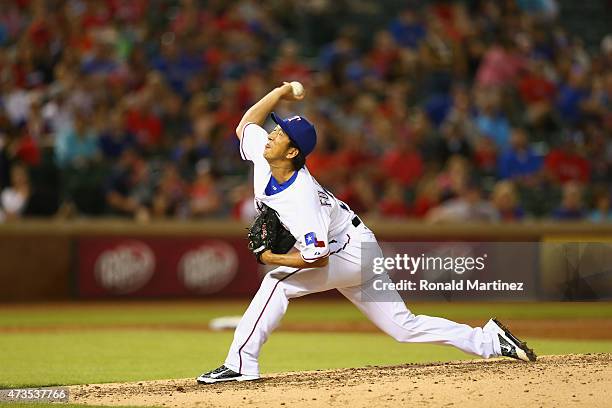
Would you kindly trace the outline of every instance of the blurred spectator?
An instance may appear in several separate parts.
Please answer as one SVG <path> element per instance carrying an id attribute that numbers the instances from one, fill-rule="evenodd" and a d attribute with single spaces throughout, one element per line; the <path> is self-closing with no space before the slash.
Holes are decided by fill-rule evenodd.
<path id="1" fill-rule="evenodd" d="M 112 54 L 113 51 L 112 44 L 107 43 L 100 39 L 94 43 L 93 50 L 90 54 L 84 56 L 81 66 L 81 72 L 87 75 L 97 75 L 108 76 L 114 73 L 119 67 Z"/>
<path id="2" fill-rule="evenodd" d="M 135 98 L 133 106 L 127 110 L 126 127 L 128 131 L 134 135 L 140 148 L 149 153 L 154 153 L 162 144 L 162 123 L 158 115 L 153 108 L 154 102 L 151 95 L 146 93 L 142 93 Z"/>
<path id="3" fill-rule="evenodd" d="M 571 124 L 578 124 L 582 118 L 583 112 L 583 104 L 589 95 L 589 91 L 587 87 L 586 74 L 581 68 L 573 68 L 569 74 L 567 81 L 560 84 L 556 105 L 561 117 L 564 122 Z"/>
<path id="4" fill-rule="evenodd" d="M 341 200 L 348 204 L 351 209 L 357 213 L 365 214 L 376 209 L 376 195 L 366 174 L 357 174 L 352 176 L 347 184 L 335 195 Z"/>
<path id="5" fill-rule="evenodd" d="M 553 111 L 553 104 L 556 94 L 556 85 L 546 74 L 545 62 L 541 61 L 532 62 L 530 70 L 519 80 L 518 87 L 522 101 L 526 106 L 526 118 L 529 123 L 535 125 L 540 124 L 546 120 L 552 120 L 551 115 Z"/>
<path id="6" fill-rule="evenodd" d="M 148 207 L 152 201 L 153 195 L 148 164 L 133 150 L 127 149 L 122 154 L 116 165 L 112 169 L 110 175 L 106 183 L 106 201 L 110 211 L 113 214 L 133 217 L 144 221 L 150 219 L 150 211 Z"/>
<path id="7" fill-rule="evenodd" d="M 98 153 L 97 137 L 92 127 L 88 125 L 84 112 L 77 112 L 74 119 L 74 125 L 63 129 L 58 132 L 57 139 L 55 145 L 55 154 L 57 163 L 62 167 L 83 167 L 98 157 Z"/>
<path id="8" fill-rule="evenodd" d="M 435 156 L 441 163 L 445 163 L 453 156 L 460 156 L 466 159 L 471 159 L 473 154 L 473 148 L 466 138 L 461 127 L 457 124 L 447 124 L 441 129 L 442 133 L 442 137 L 437 139 L 435 151 Z"/>
<path id="9" fill-rule="evenodd" d="M 214 125 L 214 121 L 211 115 L 197 115 L 193 120 L 193 138 L 194 136 L 193 154 L 198 160 L 208 158 L 212 155 L 211 141 L 210 140 Z"/>
<path id="10" fill-rule="evenodd" d="M 598 191 L 594 195 L 593 200 L 594 204 L 594 208 L 589 216 L 589 220 L 593 222 L 612 222 L 612 210 L 610 206 L 611 193 L 604 188 Z"/>
<path id="11" fill-rule="evenodd" d="M 41 158 L 41 154 L 39 142 L 22 126 L 20 129 L 22 134 L 13 141 L 10 147 L 12 153 L 16 159 L 31 167 L 37 166 L 40 162 Z"/>
<path id="12" fill-rule="evenodd" d="M 188 52 L 187 47 L 180 47 L 179 40 L 174 33 L 168 32 L 162 36 L 160 54 L 155 57 L 151 64 L 153 68 L 161 73 L 172 88 L 180 94 L 185 95 L 187 92 L 188 81 L 204 69 L 204 60 L 201 56 Z"/>
<path id="13" fill-rule="evenodd" d="M 442 126 L 457 126 L 472 144 L 479 135 L 479 131 L 474 122 L 473 113 L 473 108 L 468 89 L 463 85 L 458 85 L 454 87 L 453 92 L 452 103 L 444 119 Z"/>
<path id="14" fill-rule="evenodd" d="M 406 130 L 406 136 L 417 146 L 425 148 L 424 154 L 428 154 L 428 159 L 436 160 L 440 160 L 440 157 L 436 157 L 437 151 L 430 152 L 429 150 L 435 149 L 435 144 L 438 139 L 438 132 L 433 127 L 428 117 L 423 110 L 416 108 L 408 116 L 408 127 Z"/>
<path id="15" fill-rule="evenodd" d="M 498 170 L 500 179 L 515 179 L 522 180 L 535 175 L 539 172 L 543 164 L 542 157 L 537 154 L 528 144 L 528 136 L 525 130 L 521 128 L 514 128 L 511 134 L 510 147 L 502 153 L 499 162 L 499 166 Z"/>
<path id="16" fill-rule="evenodd" d="M 44 105 L 42 111 L 43 116 L 50 125 L 52 131 L 57 132 L 62 129 L 69 127 L 73 120 L 71 110 L 67 98 L 67 92 L 59 88 L 53 88 L 50 92 L 48 101 Z"/>
<path id="17" fill-rule="evenodd" d="M 518 86 L 523 102 L 528 105 L 534 105 L 540 103 L 544 103 L 548 104 L 554 100 L 556 89 L 554 82 L 548 78 L 545 73 L 545 66 L 543 61 L 537 61 L 532 63 L 531 67 L 520 80 Z"/>
<path id="18" fill-rule="evenodd" d="M 475 167 L 480 175 L 484 175 L 494 177 L 496 174 L 496 168 L 498 161 L 497 155 L 498 157 L 497 149 L 492 139 L 486 137 L 482 137 L 476 140 L 474 151 L 474 155 L 473 155 Z"/>
<path id="19" fill-rule="evenodd" d="M 387 180 L 392 180 L 400 183 L 402 187 L 406 187 L 414 185 L 423 172 L 423 161 L 420 154 L 408 140 L 398 139 L 394 145 L 388 146 L 391 148 L 381 157 L 381 168 L 384 175 Z"/>
<path id="20" fill-rule="evenodd" d="M 256 208 L 253 204 L 254 197 L 252 189 L 252 186 L 245 184 L 241 184 L 233 189 L 230 193 L 231 201 L 233 204 L 231 214 L 234 219 L 250 223 L 253 221 L 257 214 Z"/>
<path id="21" fill-rule="evenodd" d="M 491 196 L 491 201 L 493 206 L 497 211 L 500 220 L 505 222 L 512 221 L 516 221 L 521 219 L 525 216 L 523 209 L 519 206 L 518 197 L 513 183 L 509 181 L 499 181 L 494 187 Z"/>
<path id="22" fill-rule="evenodd" d="M 405 202 L 404 195 L 404 191 L 401 183 L 392 181 L 387 183 L 386 187 L 379 205 L 379 211 L 382 216 L 391 218 L 404 217 L 408 216 L 409 212 L 409 209 Z"/>
<path id="23" fill-rule="evenodd" d="M 189 198 L 189 204 L 190 214 L 196 217 L 204 217 L 214 215 L 220 208 L 221 202 L 221 198 L 211 172 L 211 163 L 207 160 L 200 160 L 196 165 L 196 178 L 190 187 Z"/>
<path id="24" fill-rule="evenodd" d="M 109 160 L 118 159 L 126 149 L 136 148 L 136 140 L 132 133 L 127 130 L 125 124 L 125 113 L 118 109 L 111 113 L 108 124 L 106 124 L 99 137 L 99 148 L 104 157 Z"/>
<path id="25" fill-rule="evenodd" d="M 477 96 L 478 112 L 474 120 L 478 131 L 483 135 L 492 139 L 499 150 L 504 150 L 509 146 L 510 130 L 510 125 L 508 119 L 505 114 L 501 109 L 501 94 L 498 90 L 484 89 L 480 89 Z"/>
<path id="26" fill-rule="evenodd" d="M 47 145 L 54 142 L 50 140 L 51 131 L 51 127 L 49 122 L 44 117 L 42 110 L 42 95 L 37 95 L 32 97 L 29 112 L 23 129 L 25 134 L 37 141 L 38 145 Z"/>
<path id="27" fill-rule="evenodd" d="M 454 198 L 445 202 L 439 206 L 434 208 L 428 212 L 426 217 L 429 222 L 439 223 L 440 222 L 481 221 L 486 222 L 495 221 L 498 217 L 496 210 L 490 203 L 482 198 L 482 194 L 479 185 L 475 180 L 471 180 L 462 190 L 457 198 Z"/>
<path id="28" fill-rule="evenodd" d="M 587 124 L 584 128 L 584 134 L 585 142 L 583 148 L 588 158 L 590 170 L 590 181 L 594 184 L 604 184 L 609 183 L 612 179 L 612 139 L 609 135 L 611 134 L 595 124 Z"/>
<path id="29" fill-rule="evenodd" d="M 578 183 L 574 181 L 569 181 L 563 187 L 563 192 L 561 205 L 553 213 L 553 217 L 558 220 L 580 220 L 584 218 L 585 214 L 583 204 L 583 197 L 582 186 Z"/>
<path id="30" fill-rule="evenodd" d="M 168 152 L 172 151 L 173 148 L 184 135 L 189 132 L 190 124 L 189 119 L 185 111 L 185 107 L 181 98 L 179 95 L 172 93 L 168 93 L 168 95 L 164 98 L 163 109 L 161 120 L 163 128 L 163 149 Z"/>
<path id="31" fill-rule="evenodd" d="M 31 188 L 27 168 L 21 164 L 14 164 L 11 169 L 11 182 L 10 186 L 3 189 L 0 195 L 0 221 L 10 221 L 20 218 L 22 214 L 27 207 L 31 194 Z"/>
<path id="32" fill-rule="evenodd" d="M 458 41 L 451 37 L 438 16 L 430 15 L 427 22 L 427 34 L 420 44 L 419 51 L 419 56 L 425 68 L 426 77 L 424 83 L 424 90 L 429 93 L 448 93 L 451 89 L 451 84 L 453 75 L 462 76 L 466 68 L 463 50 Z"/>
<path id="33" fill-rule="evenodd" d="M 9 151 L 9 138 L 8 134 L 4 133 L 4 129 L 0 128 L 0 190 L 6 186 L 10 183 L 10 167 L 11 159 Z M 0 116 L 0 123 L 2 122 L 2 118 Z"/>
<path id="34" fill-rule="evenodd" d="M 310 69 L 307 64 L 306 64 L 300 60 L 299 55 L 300 50 L 297 42 L 293 40 L 289 39 L 283 42 L 280 48 L 280 51 L 276 61 L 272 67 L 275 77 L 280 78 L 284 78 L 289 81 L 294 80 L 305 82 L 309 79 Z"/>
<path id="35" fill-rule="evenodd" d="M 430 210 L 438 205 L 440 201 L 440 191 L 437 179 L 427 177 L 419 183 L 417 190 L 416 196 L 412 210 L 412 215 L 418 218 L 423 218 Z"/>
<path id="36" fill-rule="evenodd" d="M 513 85 L 525 63 L 524 58 L 520 55 L 515 43 L 507 37 L 502 37 L 493 44 L 485 54 L 476 76 L 476 80 L 479 85 L 489 87 L 500 87 Z"/>
<path id="37" fill-rule="evenodd" d="M 389 30 L 395 40 L 400 46 L 414 49 L 418 48 L 420 41 L 426 36 L 426 29 L 421 19 L 419 19 L 414 9 L 411 8 L 407 8 L 402 11 L 397 19 L 393 20 L 389 26 Z"/>
<path id="38" fill-rule="evenodd" d="M 177 167 L 173 164 L 168 163 L 163 166 L 162 172 L 152 197 L 151 208 L 151 217 L 157 218 L 175 217 L 179 215 L 186 215 L 186 213 L 181 207 L 184 201 L 186 187 L 178 172 Z"/>
<path id="39" fill-rule="evenodd" d="M 569 181 L 578 181 L 582 183 L 588 182 L 590 177 L 590 166 L 588 161 L 581 154 L 577 152 L 578 146 L 575 140 L 576 135 L 567 135 L 565 139 L 560 146 L 552 150 L 545 158 L 545 165 L 551 176 L 554 180 L 561 183 L 565 183 Z"/>
<path id="40" fill-rule="evenodd" d="M 443 201 L 458 196 L 464 189 L 469 179 L 471 170 L 468 161 L 462 156 L 457 155 L 451 157 L 446 164 L 445 170 L 437 175 L 437 180 L 439 191 L 439 199 Z"/>
<path id="41" fill-rule="evenodd" d="M 356 55 L 356 50 L 354 42 L 354 31 L 350 28 L 345 28 L 335 40 L 323 48 L 319 56 L 320 70 L 330 72 L 334 85 L 343 85 L 346 72 L 346 68 Z"/>
<path id="42" fill-rule="evenodd" d="M 27 91 L 18 85 L 17 78 L 10 78 L 5 86 L 3 98 L 3 106 L 7 114 L 13 125 L 18 125 L 25 122 L 29 110 L 31 98 L 31 94 Z"/>
<path id="43" fill-rule="evenodd" d="M 541 17 L 549 20 L 554 18 L 558 15 L 559 7 L 556 0 L 517 0 L 516 2 L 519 7 L 528 14 Z"/>
<path id="44" fill-rule="evenodd" d="M 385 30 L 381 30 L 376 33 L 374 39 L 371 50 L 369 52 L 365 57 L 363 72 L 359 73 L 364 77 L 368 74 L 377 78 L 382 79 L 388 78 L 393 75 L 392 69 L 398 63 L 400 51 L 391 33 Z M 358 78 L 362 80 L 366 78 Z"/>

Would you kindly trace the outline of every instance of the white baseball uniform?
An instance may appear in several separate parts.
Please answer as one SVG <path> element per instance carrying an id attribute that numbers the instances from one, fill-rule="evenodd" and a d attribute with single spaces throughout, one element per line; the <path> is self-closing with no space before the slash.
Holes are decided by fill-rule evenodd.
<path id="1" fill-rule="evenodd" d="M 256 124 L 250 123 L 244 127 L 240 148 L 242 159 L 254 162 L 254 181 L 255 203 L 261 202 L 276 210 L 281 221 L 297 240 L 295 246 L 305 261 L 310 262 L 325 256 L 330 256 L 326 267 L 300 269 L 280 266 L 266 274 L 257 293 L 244 314 L 235 332 L 233 341 L 225 361 L 225 366 L 243 375 L 259 375 L 258 357 L 261 348 L 271 332 L 277 327 L 286 311 L 289 299 L 335 288 L 351 301 L 374 323 L 382 330 L 397 340 L 403 342 L 449 344 L 469 353 L 487 358 L 501 355 L 499 340 L 487 327 L 475 328 L 440 318 L 412 314 L 396 291 L 396 300 L 381 302 L 372 300 L 363 286 L 361 270 L 362 242 L 376 243 L 376 237 L 347 206 L 318 184 L 305 167 L 296 172 L 286 183 L 279 184 L 272 178 L 270 168 L 263 154 L 268 135 L 264 129 Z"/>

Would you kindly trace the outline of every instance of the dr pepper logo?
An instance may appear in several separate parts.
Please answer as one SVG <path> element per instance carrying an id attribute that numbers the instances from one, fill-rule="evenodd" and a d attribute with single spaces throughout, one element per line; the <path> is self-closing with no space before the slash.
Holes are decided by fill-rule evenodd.
<path id="1" fill-rule="evenodd" d="M 179 263 L 178 270 L 179 276 L 186 288 L 196 292 L 204 294 L 217 292 L 224 288 L 232 281 L 236 274 L 238 266 L 238 258 L 234 248 L 220 241 L 203 244 L 198 247 L 188 251 L 183 255 Z"/>
<path id="2" fill-rule="evenodd" d="M 95 274 L 97 282 L 103 287 L 111 292 L 118 294 L 125 294 L 133 292 L 141 288 L 148 283 L 152 276 L 155 268 L 155 257 L 153 251 L 145 244 L 139 241 L 125 241 L 101 253 L 95 263 Z"/>

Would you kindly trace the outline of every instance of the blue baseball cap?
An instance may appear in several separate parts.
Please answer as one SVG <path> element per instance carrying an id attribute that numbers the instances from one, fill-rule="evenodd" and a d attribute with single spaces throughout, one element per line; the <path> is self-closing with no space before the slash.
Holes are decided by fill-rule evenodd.
<path id="1" fill-rule="evenodd" d="M 305 156 L 306 156 L 312 152 L 316 144 L 317 138 L 316 132 L 314 126 L 305 118 L 301 116 L 296 116 L 286 119 L 281 118 L 272 111 L 271 116 L 273 121 L 281 127 L 281 128 Z"/>

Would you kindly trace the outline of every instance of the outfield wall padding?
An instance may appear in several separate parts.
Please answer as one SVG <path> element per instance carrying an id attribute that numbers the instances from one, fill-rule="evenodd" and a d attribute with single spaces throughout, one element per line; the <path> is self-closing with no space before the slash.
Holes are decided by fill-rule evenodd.
<path id="1" fill-rule="evenodd" d="M 106 298 L 205 298 L 210 297 L 251 296 L 257 289 L 261 271 L 246 248 L 246 224 L 230 221 L 167 221 L 142 224 L 124 220 L 107 219 L 68 221 L 30 220 L 0 224 L 0 301 L 6 302 Z M 517 224 L 491 224 L 465 223 L 434 225 L 418 222 L 393 222 L 365 219 L 365 223 L 384 241 L 463 241 L 573 242 L 577 241 L 610 242 L 612 235 L 612 224 L 530 222 Z M 581 299 L 582 293 L 566 293 L 558 289 L 561 281 L 582 276 L 584 268 L 579 270 L 570 262 L 559 262 L 555 252 L 543 254 L 544 262 L 541 269 L 542 295 L 554 299 Z M 597 276 L 597 287 L 606 287 L 612 280 L 609 276 Z M 589 247 L 587 251 L 581 250 L 581 254 L 598 254 L 597 250 Z M 567 268 L 572 268 L 574 275 L 569 274 Z"/>

